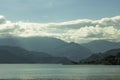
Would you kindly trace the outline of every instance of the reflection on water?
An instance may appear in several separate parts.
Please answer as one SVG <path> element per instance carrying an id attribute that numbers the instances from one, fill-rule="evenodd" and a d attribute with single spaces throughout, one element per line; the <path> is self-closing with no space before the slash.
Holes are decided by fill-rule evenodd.
<path id="1" fill-rule="evenodd" d="M 110 65 L 112 66 L 98 65 L 68 65 L 52 64 L 0 64 L 0 79 L 15 80 L 120 80 L 120 66 L 114 66 Z"/>

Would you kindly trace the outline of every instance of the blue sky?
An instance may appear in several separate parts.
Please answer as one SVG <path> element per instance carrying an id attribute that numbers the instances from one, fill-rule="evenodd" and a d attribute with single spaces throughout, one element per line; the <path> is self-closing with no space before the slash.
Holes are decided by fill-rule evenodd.
<path id="1" fill-rule="evenodd" d="M 0 15 L 2 15 L 6 17 L 8 19 L 12 21 L 22 21 L 39 22 L 61 22 L 73 20 L 80 19 L 100 19 L 105 17 L 109 17 L 118 16 L 120 15 L 120 0 L 0 0 Z"/>

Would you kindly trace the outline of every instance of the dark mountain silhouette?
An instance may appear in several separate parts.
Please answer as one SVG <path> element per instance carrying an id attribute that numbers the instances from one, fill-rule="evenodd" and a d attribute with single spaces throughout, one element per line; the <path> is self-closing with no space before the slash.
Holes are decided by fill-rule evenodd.
<path id="1" fill-rule="evenodd" d="M 114 49 L 104 52 L 105 53 L 94 54 L 89 57 L 85 59 L 80 61 L 80 63 L 91 64 L 107 64 L 116 65 L 120 65 L 120 48 L 118 49 Z"/>
<path id="2" fill-rule="evenodd" d="M 70 60 L 66 59 L 68 58 L 62 57 L 55 57 L 43 52 L 40 52 L 28 51 L 22 48 L 17 47 L 5 46 L 0 46 L 0 63 L 70 63 Z"/>
<path id="3" fill-rule="evenodd" d="M 85 58 L 89 56 L 90 54 L 91 56 L 91 51 L 88 49 L 84 47 L 79 45 L 80 44 L 72 43 L 68 43 L 63 41 L 59 39 L 47 37 L 35 37 L 21 38 L 15 37 L 13 38 L 1 38 L 0 41 L 0 45 L 4 45 L 15 46 L 21 47 L 27 50 L 32 51 L 43 52 L 47 53 L 51 55 L 54 55 L 58 57 L 66 57 L 72 60 L 75 60 L 76 62 L 76 60 Z"/>
<path id="4" fill-rule="evenodd" d="M 103 52 L 113 49 L 120 48 L 120 43 L 118 42 L 112 42 L 104 40 L 96 40 L 88 43 L 82 44 L 81 45 L 89 49 L 93 52 L 96 53 Z"/>

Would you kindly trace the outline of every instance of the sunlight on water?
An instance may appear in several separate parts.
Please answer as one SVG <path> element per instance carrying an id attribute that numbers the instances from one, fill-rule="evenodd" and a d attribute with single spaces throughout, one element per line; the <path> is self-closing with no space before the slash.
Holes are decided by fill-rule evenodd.
<path id="1" fill-rule="evenodd" d="M 113 66 L 97 65 L 68 65 L 52 64 L 0 64 L 0 79 L 14 80 L 18 79 L 19 80 L 31 80 L 29 79 L 34 80 L 120 80 L 120 66 Z"/>

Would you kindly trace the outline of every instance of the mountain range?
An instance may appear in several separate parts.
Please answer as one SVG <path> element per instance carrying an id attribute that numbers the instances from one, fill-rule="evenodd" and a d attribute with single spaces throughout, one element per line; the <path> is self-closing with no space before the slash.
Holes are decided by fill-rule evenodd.
<path id="1" fill-rule="evenodd" d="M 112 49 L 107 51 L 103 53 L 95 54 L 93 54 L 87 58 L 80 61 L 80 63 L 85 64 L 109 64 L 116 65 L 120 65 L 120 48 L 118 49 Z"/>
<path id="2" fill-rule="evenodd" d="M 120 42 L 114 42 L 103 40 L 94 40 L 96 41 L 92 41 L 88 43 L 80 44 L 83 46 L 89 49 L 94 53 L 102 53 L 112 49 L 115 49 L 120 48 Z"/>
<path id="3" fill-rule="evenodd" d="M 83 59 L 91 55 L 93 53 L 90 50 L 85 47 L 82 46 L 76 43 L 72 42 L 73 43 L 68 43 L 63 41 L 59 39 L 47 37 L 33 37 L 23 38 L 19 37 L 15 37 L 13 38 L 1 38 L 0 41 L 0 45 L 12 46 L 24 48 L 25 49 L 31 51 L 44 52 L 57 57 L 66 57 L 71 60 L 76 61 L 80 61 L 78 60 Z"/>
<path id="4" fill-rule="evenodd" d="M 49 60 L 49 58 L 51 59 L 53 59 L 53 62 L 55 62 L 55 60 L 54 59 L 59 58 L 59 59 L 64 61 L 66 59 L 66 61 L 75 61 L 75 62 L 79 62 L 80 60 L 83 60 L 83 59 L 88 59 L 89 57 L 90 59 L 99 59 L 102 56 L 100 53 L 105 53 L 107 51 L 112 49 L 117 49 L 117 48 L 120 48 L 120 43 L 119 42 L 110 42 L 110 41 L 105 41 L 105 40 L 96 40 L 88 43 L 90 43 L 78 44 L 78 43 L 70 42 L 69 44 L 68 42 L 65 42 L 61 40 L 56 38 L 51 38 L 51 37 L 26 37 L 24 38 L 24 37 L 7 37 L 7 38 L 0 38 L 0 55 L 4 56 L 4 58 L 8 58 L 7 55 L 9 56 L 10 53 L 11 51 L 12 50 L 12 55 L 13 53 L 16 54 L 17 52 L 18 54 L 23 54 L 15 57 L 19 57 L 18 59 L 21 57 L 21 59 L 24 59 L 24 57 L 22 55 L 27 55 L 25 58 L 25 59 L 27 59 L 27 56 L 29 56 L 29 61 L 30 61 L 30 57 L 32 57 L 31 59 L 37 59 L 40 58 L 41 60 L 40 61 L 43 61 L 40 63 L 50 61 L 52 63 L 51 60 Z M 6 51 L 4 49 L 6 45 L 6 47 L 9 47 L 7 49 L 10 48 L 9 50 Z M 3 52 L 5 53 L 6 57 L 3 55 L 2 50 L 4 50 Z M 46 57 L 44 57 L 45 55 L 48 56 L 49 58 L 46 59 Z M 31 56 L 30 55 L 33 55 L 34 54 L 34 57 Z M 9 54 L 6 54 L 7 52 L 8 51 Z M 18 49 L 21 49 L 21 50 L 18 50 Z M 27 55 L 27 54 L 30 54 L 30 55 Z M 93 58 L 90 58 L 92 56 Z M 57 63 L 58 61 L 56 60 Z"/>
<path id="5" fill-rule="evenodd" d="M 55 57 L 43 52 L 39 52 L 29 51 L 19 47 L 4 46 L 0 46 L 0 63 L 65 63 L 63 64 L 67 63 L 67 64 L 72 62 L 68 59 L 64 57 Z"/>

